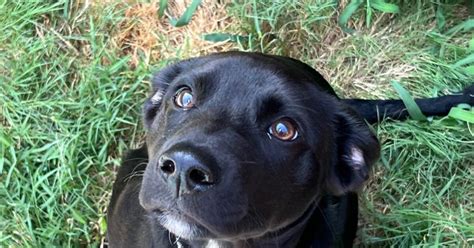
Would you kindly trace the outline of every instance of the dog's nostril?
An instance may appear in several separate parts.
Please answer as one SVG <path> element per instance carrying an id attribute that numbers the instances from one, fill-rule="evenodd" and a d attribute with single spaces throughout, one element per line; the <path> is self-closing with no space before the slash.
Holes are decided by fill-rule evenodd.
<path id="1" fill-rule="evenodd" d="M 201 185 L 210 185 L 214 184 L 213 179 L 210 174 L 202 170 L 195 168 L 189 172 L 189 179 L 196 184 Z"/>
<path id="2" fill-rule="evenodd" d="M 161 163 L 160 168 L 164 173 L 168 174 L 172 174 L 174 173 L 176 168 L 175 167 L 175 163 L 171 160 L 166 160 Z"/>

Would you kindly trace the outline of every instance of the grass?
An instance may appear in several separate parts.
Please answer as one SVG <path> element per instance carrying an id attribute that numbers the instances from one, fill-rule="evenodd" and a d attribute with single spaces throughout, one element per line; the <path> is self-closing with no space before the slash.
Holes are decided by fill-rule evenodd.
<path id="1" fill-rule="evenodd" d="M 474 51 L 468 45 L 473 38 L 471 30 L 448 33 L 449 29 L 470 18 L 467 4 L 460 1 L 442 1 L 438 4 L 420 0 L 411 4 L 395 1 L 401 8 L 400 14 L 395 15 L 373 12 L 370 26 L 365 25 L 365 9 L 359 9 L 351 18 L 347 26 L 357 31 L 351 35 L 342 31 L 337 22 L 346 1 L 292 1 L 241 1 L 231 4 L 220 4 L 205 0 L 189 24 L 180 28 L 171 27 L 167 18 L 158 19 L 156 3 L 133 1 L 87 1 L 83 3 L 68 1 L 21 0 L 0 2 L 0 247 L 98 246 L 104 242 L 105 213 L 115 172 L 120 163 L 120 156 L 127 148 L 137 146 L 144 138 L 139 115 L 142 102 L 148 91 L 151 72 L 175 60 L 212 52 L 233 49 L 288 55 L 307 62 L 322 72 L 341 96 L 365 98 L 397 98 L 389 80 L 401 82 L 416 97 L 434 96 L 456 91 L 474 82 L 473 75 L 453 65 Z M 364 247 L 448 246 L 469 247 L 474 244 L 474 130 L 473 125 L 448 118 L 436 118 L 429 122 L 384 122 L 374 127 L 383 145 L 382 157 L 361 197 L 361 217 L 358 245 Z M 249 38 L 241 43 L 204 41 L 200 36 L 213 31 L 244 35 Z M 170 3 L 169 15 L 175 17 L 184 12 L 186 4 Z M 445 24 L 440 26 L 435 11 L 441 6 Z"/>

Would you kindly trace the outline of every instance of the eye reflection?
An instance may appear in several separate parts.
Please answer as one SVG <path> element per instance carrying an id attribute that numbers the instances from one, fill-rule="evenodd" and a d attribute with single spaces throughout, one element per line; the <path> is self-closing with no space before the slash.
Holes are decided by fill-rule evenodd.
<path id="1" fill-rule="evenodd" d="M 189 88 L 185 87 L 179 89 L 176 94 L 174 100 L 175 104 L 179 107 L 185 109 L 189 109 L 193 107 L 194 105 L 194 97 L 191 90 Z"/>
<path id="2" fill-rule="evenodd" d="M 297 138 L 298 137 L 298 133 L 295 122 L 292 119 L 288 118 L 281 118 L 273 123 L 269 128 L 268 133 L 277 138 L 284 141 L 291 141 Z"/>

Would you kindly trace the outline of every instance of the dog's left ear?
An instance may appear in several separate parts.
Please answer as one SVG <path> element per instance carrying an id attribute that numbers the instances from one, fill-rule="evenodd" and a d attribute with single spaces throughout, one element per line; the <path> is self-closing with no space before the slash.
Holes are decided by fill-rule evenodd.
<path id="1" fill-rule="evenodd" d="M 329 194 L 340 195 L 349 192 L 355 192 L 359 190 L 367 180 L 372 166 L 378 160 L 380 153 L 380 146 L 376 137 L 362 118 L 352 109 L 345 105 L 341 104 L 335 116 L 334 122 L 337 152 L 337 157 L 333 167 L 331 168 L 326 186 Z"/>

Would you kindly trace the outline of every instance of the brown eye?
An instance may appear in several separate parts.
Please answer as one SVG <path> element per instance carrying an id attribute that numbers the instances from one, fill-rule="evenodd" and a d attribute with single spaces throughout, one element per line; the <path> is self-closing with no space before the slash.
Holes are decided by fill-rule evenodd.
<path id="1" fill-rule="evenodd" d="M 185 87 L 177 91 L 177 92 L 174 99 L 175 104 L 179 107 L 185 109 L 189 109 L 193 107 L 194 105 L 194 100 L 192 92 L 189 88 Z"/>
<path id="2" fill-rule="evenodd" d="M 277 138 L 284 141 L 291 141 L 297 138 L 298 137 L 298 133 L 295 122 L 294 121 L 288 118 L 281 118 L 273 123 L 268 129 L 268 133 Z"/>

